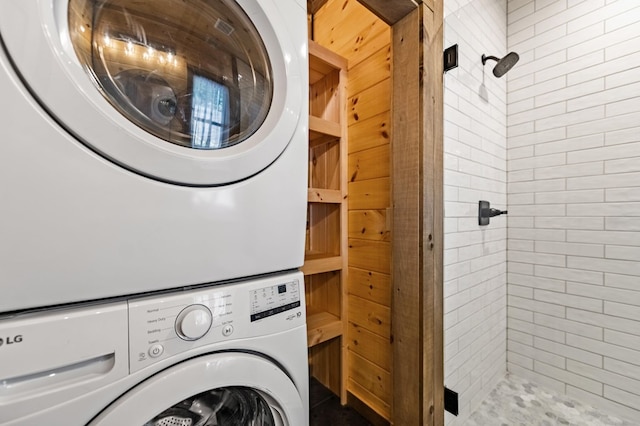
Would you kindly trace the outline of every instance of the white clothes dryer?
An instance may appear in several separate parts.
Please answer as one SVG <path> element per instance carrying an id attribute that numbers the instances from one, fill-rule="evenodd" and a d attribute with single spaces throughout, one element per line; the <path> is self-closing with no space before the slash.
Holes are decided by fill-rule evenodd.
<path id="1" fill-rule="evenodd" d="M 10 426 L 51 425 L 132 426 L 196 425 L 203 426 L 232 425 L 255 426 L 305 426 L 309 424 L 306 332 L 303 275 L 297 272 L 245 282 L 206 287 L 157 295 L 24 313 L 0 319 L 0 404 L 0 424 Z"/>
<path id="2" fill-rule="evenodd" d="M 305 230 L 308 112 L 306 1 L 300 0 L 103 0 L 3 0 L 0 4 L 0 171 L 2 210 L 0 214 L 0 313 L 126 295 L 294 269 L 303 264 Z"/>

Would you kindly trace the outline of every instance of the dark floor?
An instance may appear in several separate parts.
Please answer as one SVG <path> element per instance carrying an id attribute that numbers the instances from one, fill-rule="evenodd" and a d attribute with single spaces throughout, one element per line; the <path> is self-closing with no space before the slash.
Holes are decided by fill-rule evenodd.
<path id="1" fill-rule="evenodd" d="M 371 424 L 350 407 L 345 407 L 341 406 L 339 398 L 315 379 L 310 377 L 310 426 L 371 426 Z"/>

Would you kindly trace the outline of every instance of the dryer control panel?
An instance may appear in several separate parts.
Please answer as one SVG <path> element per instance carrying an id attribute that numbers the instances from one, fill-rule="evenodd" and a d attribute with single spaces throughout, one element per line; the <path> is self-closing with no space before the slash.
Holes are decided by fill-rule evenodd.
<path id="1" fill-rule="evenodd" d="M 303 275 L 299 272 L 244 282 L 232 283 L 139 298 L 129 300 L 129 314 L 130 366 L 131 372 L 137 371 L 163 359 L 177 355 L 193 349 L 208 346 L 213 350 L 219 349 L 214 345 L 229 341 L 234 341 L 277 333 L 305 324 Z M 241 345 L 234 348 L 239 350 Z"/>

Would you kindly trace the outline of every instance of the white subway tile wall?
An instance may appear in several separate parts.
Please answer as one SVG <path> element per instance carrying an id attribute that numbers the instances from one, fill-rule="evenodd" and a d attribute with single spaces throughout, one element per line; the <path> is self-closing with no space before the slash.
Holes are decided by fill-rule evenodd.
<path id="1" fill-rule="evenodd" d="M 640 2 L 623 0 L 509 0 L 507 7 L 507 50 L 519 52 L 521 60 L 507 75 L 507 202 L 509 209 L 508 230 L 507 367 L 509 371 L 630 419 L 640 419 Z M 467 171 L 460 166 L 455 172 L 464 176 Z M 450 239 L 458 233 L 452 228 Z"/>
<path id="2" fill-rule="evenodd" d="M 463 425 L 468 417 L 506 373 L 506 276 L 507 222 L 504 216 L 492 218 L 489 226 L 479 227 L 478 222 L 478 200 L 488 200 L 494 208 L 505 209 L 507 200 L 507 173 L 506 78 L 496 79 L 491 72 L 496 62 L 490 61 L 483 67 L 481 59 L 483 53 L 500 57 L 507 53 L 506 0 L 445 0 L 445 47 L 459 44 L 459 67 L 445 73 L 444 145 L 445 157 L 445 281 L 444 285 L 445 337 L 445 385 L 459 393 L 459 417 L 446 413 L 446 425 Z M 532 357 L 513 352 L 510 359 L 514 362 L 533 369 Z M 559 113 L 552 107 L 539 111 L 540 119 Z M 524 300 L 531 296 L 531 288 L 520 286 L 525 293 L 514 295 Z M 527 126 L 518 130 L 526 135 L 533 131 L 533 124 L 523 119 Z M 527 158 L 534 156 L 532 148 L 514 154 Z M 519 106 L 524 111 L 531 111 L 533 99 Z M 532 246 L 519 248 L 522 253 L 533 252 Z M 521 200 L 526 204 L 535 203 L 532 197 Z M 520 179 L 532 180 L 533 172 Z M 563 152 L 561 164 L 567 162 Z"/>

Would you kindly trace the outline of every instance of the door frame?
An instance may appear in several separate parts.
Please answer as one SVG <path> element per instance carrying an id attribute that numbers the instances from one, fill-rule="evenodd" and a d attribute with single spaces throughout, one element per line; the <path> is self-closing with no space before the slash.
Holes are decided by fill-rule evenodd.
<path id="1" fill-rule="evenodd" d="M 444 226 L 443 171 L 443 0 L 357 0 L 391 27 L 392 98 L 391 115 L 392 277 L 391 336 L 393 348 L 393 380 L 392 423 L 403 426 L 424 425 L 444 425 L 443 282 Z M 328 0 L 307 0 L 308 12 L 314 14 Z"/>
<path id="2" fill-rule="evenodd" d="M 443 286 L 444 221 L 443 179 L 443 0 L 358 0 L 392 27 L 392 106 L 391 110 L 392 202 L 393 219 L 392 238 L 392 286 L 393 397 L 393 423 L 399 425 L 444 425 Z"/>

